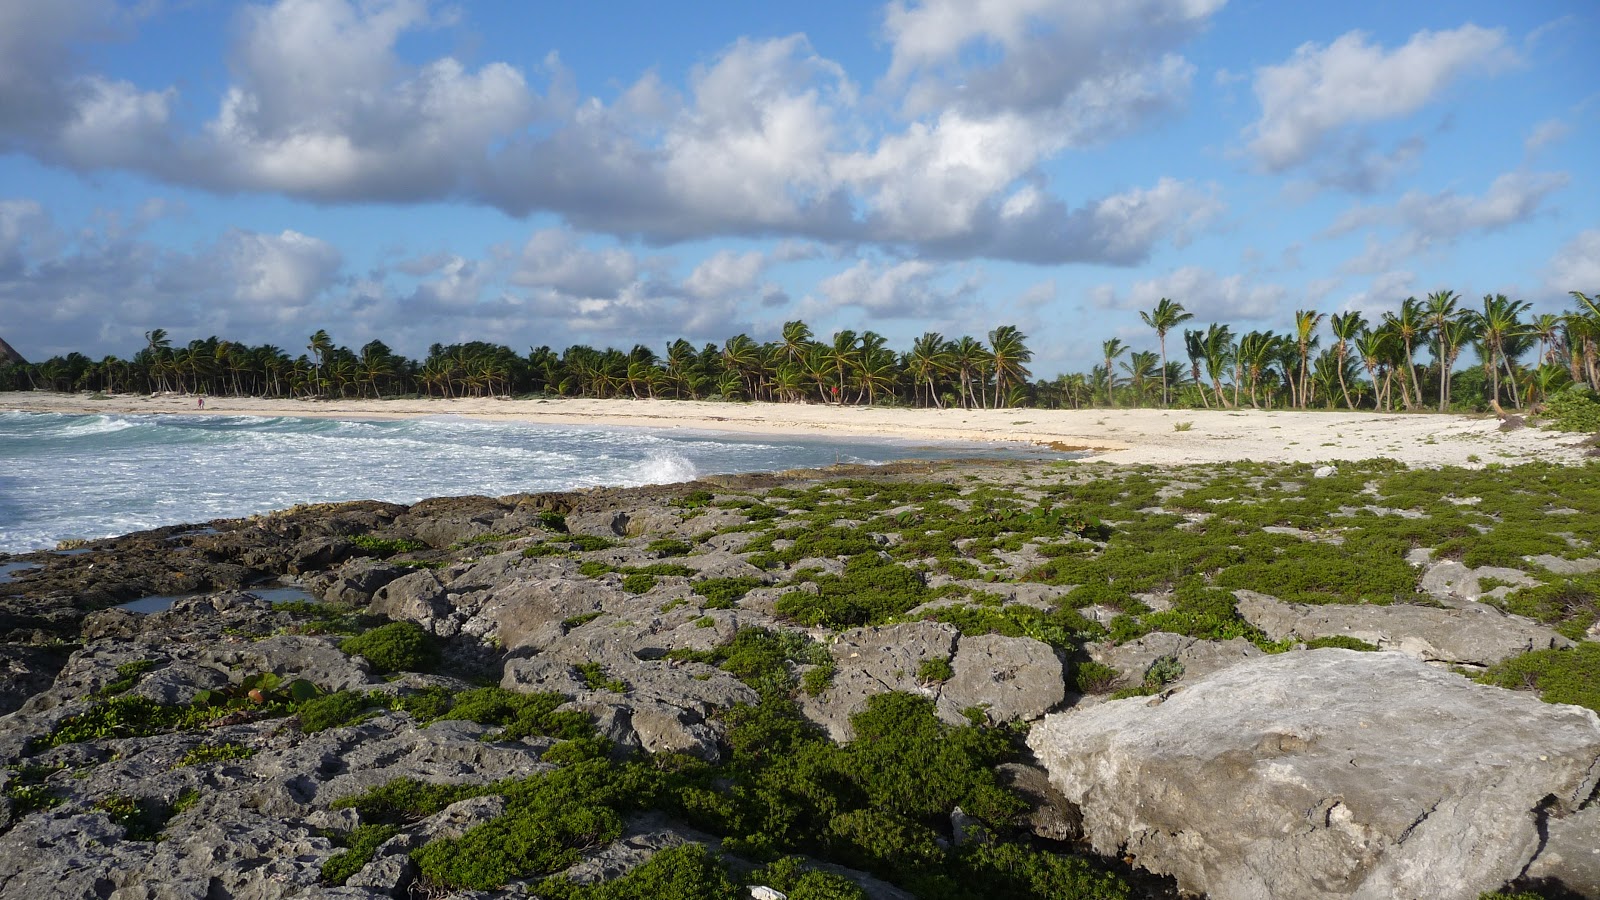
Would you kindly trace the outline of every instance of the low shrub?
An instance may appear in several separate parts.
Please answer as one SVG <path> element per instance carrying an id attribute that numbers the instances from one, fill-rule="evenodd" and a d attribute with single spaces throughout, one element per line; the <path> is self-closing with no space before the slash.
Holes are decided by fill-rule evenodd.
<path id="1" fill-rule="evenodd" d="M 255 749 L 229 742 L 219 744 L 204 744 L 189 751 L 174 768 L 180 768 L 219 762 L 247 759 L 255 754 Z"/>
<path id="2" fill-rule="evenodd" d="M 625 693 L 628 689 L 628 685 L 620 679 L 609 678 L 603 666 L 599 662 L 589 661 L 574 666 L 574 670 L 586 686 L 592 690 L 604 690 L 616 693 Z"/>
<path id="3" fill-rule="evenodd" d="M 594 732 L 587 714 L 574 710 L 557 711 L 567 698 L 555 693 L 518 693 L 498 687 L 485 687 L 462 692 L 457 695 L 449 711 L 439 718 L 446 720 L 462 720 L 503 727 L 498 737 L 505 741 L 536 735 L 568 739 L 587 737 Z"/>
<path id="4" fill-rule="evenodd" d="M 1575 386 L 1570 386 L 1549 396 L 1545 402 L 1549 428 L 1560 431 L 1593 433 L 1600 432 L 1600 400 L 1594 392 Z"/>
<path id="5" fill-rule="evenodd" d="M 1484 683 L 1512 689 L 1537 690 L 1544 702 L 1572 704 L 1600 711 L 1600 642 L 1585 641 L 1570 649 L 1550 649 L 1534 651 L 1506 660 L 1489 668 L 1477 680 Z"/>
<path id="6" fill-rule="evenodd" d="M 413 621 L 401 621 L 387 624 L 343 641 L 339 647 L 346 653 L 362 657 L 379 672 L 412 671 L 428 671 L 437 663 L 439 656 L 433 637 Z"/>
<path id="7" fill-rule="evenodd" d="M 308 734 L 355 723 L 367 717 L 372 710 L 382 707 L 373 698 L 362 692 L 344 690 L 312 699 L 300 704 L 298 712 L 302 731 Z"/>
<path id="8" fill-rule="evenodd" d="M 916 676 L 921 683 L 941 683 L 949 680 L 955 674 L 949 660 L 942 658 L 931 658 L 920 661 Z"/>
<path id="9" fill-rule="evenodd" d="M 335 885 L 344 885 L 348 879 L 365 867 L 378 847 L 398 833 L 399 829 L 393 825 L 379 824 L 365 824 L 357 826 L 340 838 L 345 850 L 329 858 L 321 868 L 321 877 L 325 882 Z"/>
<path id="10" fill-rule="evenodd" d="M 371 554 L 383 557 L 403 553 L 415 552 L 428 549 L 428 544 L 417 540 L 398 538 L 381 538 L 370 535 L 355 535 L 347 538 L 353 545 Z"/>
<path id="11" fill-rule="evenodd" d="M 711 578 L 694 583 L 692 587 L 695 593 L 706 598 L 705 609 L 732 609 L 751 590 L 766 585 L 762 579 L 748 576 L 743 577 Z"/>
<path id="12" fill-rule="evenodd" d="M 173 813 L 172 807 L 159 799 L 135 797 L 123 794 L 113 794 L 100 800 L 95 804 L 96 808 L 106 813 L 113 822 L 124 829 L 125 839 L 133 841 L 157 841 Z"/>
<path id="13" fill-rule="evenodd" d="M 545 880 L 536 886 L 538 896 L 547 900 L 740 900 L 746 894 L 732 879 L 726 867 L 715 854 L 700 844 L 685 843 L 657 851 L 650 859 L 619 877 L 603 883 L 577 884 L 560 877 Z M 800 895 L 790 894 L 790 900 L 803 900 Z"/>
<path id="14" fill-rule="evenodd" d="M 1304 642 L 1306 649 L 1319 649 L 1330 648 L 1343 649 L 1364 652 L 1374 652 L 1380 649 L 1377 645 L 1352 637 L 1343 635 L 1334 635 L 1310 639 Z"/>

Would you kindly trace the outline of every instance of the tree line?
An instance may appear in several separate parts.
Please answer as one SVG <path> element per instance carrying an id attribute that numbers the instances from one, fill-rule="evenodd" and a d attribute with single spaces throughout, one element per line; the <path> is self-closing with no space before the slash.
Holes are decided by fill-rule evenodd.
<path id="1" fill-rule="evenodd" d="M 1493 293 L 1471 307 L 1452 291 L 1438 291 L 1372 319 L 1359 312 L 1296 311 L 1292 332 L 1238 331 L 1225 322 L 1180 330 L 1185 360 L 1168 358 L 1168 337 L 1195 318 L 1180 302 L 1165 297 L 1140 316 L 1156 337 L 1153 350 L 1135 350 L 1116 337 L 1103 341 L 1101 362 L 1089 370 L 1033 381 L 1028 337 L 1013 325 L 1001 325 L 980 338 L 926 333 L 898 352 L 878 332 L 843 330 L 821 339 L 802 321 L 787 322 L 776 341 L 758 342 L 744 334 L 698 347 L 679 337 L 657 354 L 652 348 L 536 347 L 523 354 L 495 343 L 434 344 L 420 361 L 397 354 L 379 339 L 354 349 L 336 344 L 325 329 L 312 334 L 302 352 L 211 337 L 176 346 L 163 328 L 145 333 L 146 345 L 127 360 L 110 354 L 96 361 L 76 351 L 35 364 L 15 360 L 0 366 L 0 389 L 119 392 L 163 391 L 277 398 L 479 397 L 498 396 L 621 397 L 977 408 L 1040 407 L 1332 408 L 1404 410 L 1529 406 L 1572 383 L 1600 384 L 1600 296 L 1573 292 L 1574 309 L 1530 316 L 1530 303 Z"/>

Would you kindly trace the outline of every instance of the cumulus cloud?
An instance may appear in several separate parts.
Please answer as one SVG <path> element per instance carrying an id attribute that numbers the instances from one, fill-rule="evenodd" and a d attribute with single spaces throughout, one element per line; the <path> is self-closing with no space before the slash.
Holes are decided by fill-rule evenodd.
<path id="1" fill-rule="evenodd" d="M 621 248 L 592 249 L 580 243 L 572 232 L 566 229 L 553 228 L 536 231 L 523 246 L 510 280 L 514 285 L 546 287 L 569 295 L 612 295 L 638 280 L 642 264 L 634 254 Z"/>
<path id="2" fill-rule="evenodd" d="M 1326 46 L 1309 43 L 1301 45 L 1287 62 L 1257 69 L 1253 87 L 1261 108 L 1261 117 L 1246 130 L 1249 150 L 1266 170 L 1279 173 L 1307 161 L 1347 134 L 1353 126 L 1406 117 L 1423 108 L 1456 80 L 1470 73 L 1493 73 L 1514 63 L 1517 58 L 1502 30 L 1466 25 L 1450 31 L 1419 31 L 1404 45 L 1391 51 L 1370 42 L 1364 33 L 1353 30 Z"/>
<path id="3" fill-rule="evenodd" d="M 302 329 L 307 312 L 340 283 L 343 261 L 338 251 L 322 240 L 290 230 L 272 235 L 236 229 L 189 252 L 166 251 L 107 218 L 100 228 L 61 229 L 39 213 L 32 201 L 0 201 L 0 321 L 7 322 L 7 341 L 29 345 L 32 359 L 75 350 L 97 355 L 109 352 L 131 355 L 144 331 L 159 327 L 196 337 L 219 333 L 273 341 Z M 15 239 L 12 227 L 20 222 L 28 232 L 25 242 Z"/>
<path id="4" fill-rule="evenodd" d="M 862 109 L 856 86 L 838 63 L 819 55 L 803 35 L 738 40 L 689 73 L 682 94 L 652 71 L 622 89 L 612 102 L 582 95 L 554 54 L 533 74 L 499 61 L 471 68 L 451 55 L 414 63 L 395 50 L 405 34 L 452 24 L 424 0 L 285 0 L 241 9 L 229 61 L 232 78 L 204 126 L 191 129 L 175 111 L 189 102 L 174 88 L 142 86 L 71 68 L 72 51 L 105 11 L 87 0 L 26 1 L 0 12 L 0 51 L 14 48 L 28 65 L 0 60 L 0 148 L 22 149 L 41 159 L 82 169 L 121 168 L 208 190 L 273 192 L 323 202 L 469 201 L 521 216 L 548 210 L 580 229 L 663 243 L 729 235 L 904 246 L 942 255 L 979 255 L 1041 263 L 1138 261 L 1210 204 L 1200 186 L 1168 181 L 1073 203 L 1052 194 L 1038 167 L 1063 149 L 1114 137 L 1183 101 L 1194 68 L 1175 51 L 1202 29 L 1221 0 L 1140 0 L 1136 3 L 992 2 L 994 17 L 965 15 L 949 0 L 891 7 L 885 26 L 894 44 L 887 96 Z M 1156 218 L 1118 216 L 1118 206 L 1131 200 L 1152 204 Z"/>
<path id="5" fill-rule="evenodd" d="M 910 3 L 897 0 L 886 9 L 884 27 L 891 44 L 892 60 L 886 80 L 890 85 L 910 84 L 906 106 L 912 114 L 953 107 L 971 115 L 998 109 L 1014 112 L 1071 112 L 1094 119 L 1093 126 L 1113 132 L 1152 112 L 1169 107 L 1187 87 L 1193 68 L 1170 51 L 1198 34 L 1225 0 L 1129 0 L 1125 2 L 1079 2 L 1075 0 L 924 0 Z M 1056 124 L 1071 124 L 1074 116 L 1058 115 Z M 1080 131 L 1079 140 L 1093 136 Z"/>
<path id="6" fill-rule="evenodd" d="M 690 294 L 703 299 L 721 298 L 749 292 L 755 289 L 766 266 L 766 259 L 763 253 L 752 251 L 740 254 L 725 250 L 716 253 L 698 265 L 684 282 L 684 288 Z"/>
<path id="7" fill-rule="evenodd" d="M 810 315 L 824 314 L 848 307 L 864 311 L 874 318 L 907 318 L 949 320 L 959 317 L 964 309 L 974 303 L 979 281 L 976 275 L 970 274 L 954 283 L 949 282 L 949 267 L 919 259 L 905 260 L 888 264 L 862 259 L 848 269 L 823 279 L 819 284 L 819 291 L 826 300 L 824 304 L 814 304 L 805 310 Z"/>
<path id="8" fill-rule="evenodd" d="M 1393 204 L 1364 205 L 1353 208 L 1340 216 L 1327 231 L 1329 235 L 1342 235 L 1361 229 L 1385 226 L 1405 228 L 1422 245 L 1451 240 L 1465 233 L 1494 231 L 1529 220 L 1538 212 L 1547 196 L 1571 182 L 1567 173 L 1513 172 L 1498 176 L 1482 196 L 1462 195 L 1450 190 L 1430 194 L 1417 191 L 1409 191 Z"/>
<path id="9" fill-rule="evenodd" d="M 1593 297 L 1600 297 L 1600 229 L 1589 229 L 1579 233 L 1560 248 L 1546 265 L 1544 281 L 1547 293 L 1564 300 L 1572 291 L 1579 291 Z"/>
<path id="10" fill-rule="evenodd" d="M 1286 311 L 1287 289 L 1281 285 L 1249 282 L 1240 274 L 1224 276 L 1206 267 L 1186 266 L 1155 278 L 1136 281 L 1124 292 L 1103 284 L 1090 293 L 1095 306 L 1139 311 L 1151 308 L 1162 298 L 1170 298 L 1180 303 L 1200 321 L 1232 321 L 1269 319 Z"/>

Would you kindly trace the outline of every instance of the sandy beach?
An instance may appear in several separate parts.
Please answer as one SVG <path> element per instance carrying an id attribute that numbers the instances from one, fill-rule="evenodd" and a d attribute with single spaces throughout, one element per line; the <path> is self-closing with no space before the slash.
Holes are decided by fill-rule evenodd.
<path id="1" fill-rule="evenodd" d="M 209 397 L 202 411 L 192 395 L 114 395 L 96 399 L 86 394 L 0 392 L 0 410 L 55 413 L 292 416 L 371 420 L 439 416 L 571 426 L 640 427 L 743 434 L 886 438 L 940 442 L 1012 442 L 1092 452 L 1094 459 L 1111 463 L 1166 465 L 1233 460 L 1316 462 L 1385 457 L 1416 466 L 1478 465 L 1539 460 L 1570 464 L 1584 459 L 1580 438 L 1531 427 L 1502 432 L 1494 416 L 1309 411 L 1098 409 L 1076 411 L 1031 409 L 972 410 L 616 399 L 299 400 Z"/>

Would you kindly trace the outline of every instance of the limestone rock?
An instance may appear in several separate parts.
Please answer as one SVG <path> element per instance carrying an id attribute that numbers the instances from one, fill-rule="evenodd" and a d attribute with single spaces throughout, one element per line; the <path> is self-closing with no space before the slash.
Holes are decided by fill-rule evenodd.
<path id="1" fill-rule="evenodd" d="M 1239 614 L 1273 640 L 1348 636 L 1427 661 L 1486 666 L 1532 650 L 1568 647 L 1571 642 L 1549 627 L 1477 603 L 1463 608 L 1441 609 L 1401 604 L 1385 606 L 1365 605 L 1306 605 L 1286 603 L 1252 591 L 1237 591 Z"/>
<path id="2" fill-rule="evenodd" d="M 835 741 L 848 740 L 853 734 L 849 721 L 851 716 L 865 709 L 870 696 L 897 690 L 920 692 L 917 674 L 922 662 L 933 659 L 948 660 L 953 654 L 957 633 L 955 628 L 947 624 L 922 621 L 896 625 L 853 629 L 840 635 L 828 650 L 837 669 L 832 684 L 820 697 L 802 697 L 801 704 L 803 713 L 826 730 Z M 958 710 L 945 704 L 938 712 L 949 721 L 962 721 Z"/>
<path id="3" fill-rule="evenodd" d="M 432 621 L 445 615 L 449 610 L 446 588 L 434 571 L 424 569 L 390 581 L 373 592 L 370 607 L 371 611 L 394 619 L 415 621 L 427 628 Z"/>
<path id="4" fill-rule="evenodd" d="M 941 689 L 941 699 L 961 710 L 973 707 L 982 708 L 991 723 L 1036 719 L 1066 698 L 1065 665 L 1050 646 L 1034 639 L 990 634 L 960 638 L 952 664 L 954 675 Z"/>
<path id="5" fill-rule="evenodd" d="M 1228 667 L 1263 655 L 1261 650 L 1242 638 L 1225 641 L 1209 641 L 1166 632 L 1154 632 L 1122 645 L 1092 644 L 1085 648 L 1093 660 L 1119 670 L 1125 683 L 1137 685 L 1152 662 L 1161 657 L 1174 657 L 1184 668 L 1179 682 L 1191 682 Z"/>
<path id="6" fill-rule="evenodd" d="M 1593 796 L 1600 776 L 1600 720 L 1591 710 L 1542 703 L 1530 695 L 1482 686 L 1398 654 L 1318 649 L 1245 661 L 1159 699 L 1132 698 L 1053 715 L 1034 728 L 1027 740 L 1058 788 L 1082 810 L 1085 835 L 1099 853 L 1126 855 L 1147 870 L 1175 875 L 1181 889 L 1232 898 L 1428 897 L 1471 900 L 1516 878 L 1539 850 L 1542 820 L 1575 813 Z"/>
<path id="7" fill-rule="evenodd" d="M 347 561 L 329 576 L 320 593 L 326 602 L 354 606 L 365 606 L 372 598 L 373 593 L 406 573 L 408 569 L 371 558 L 362 557 Z"/>

